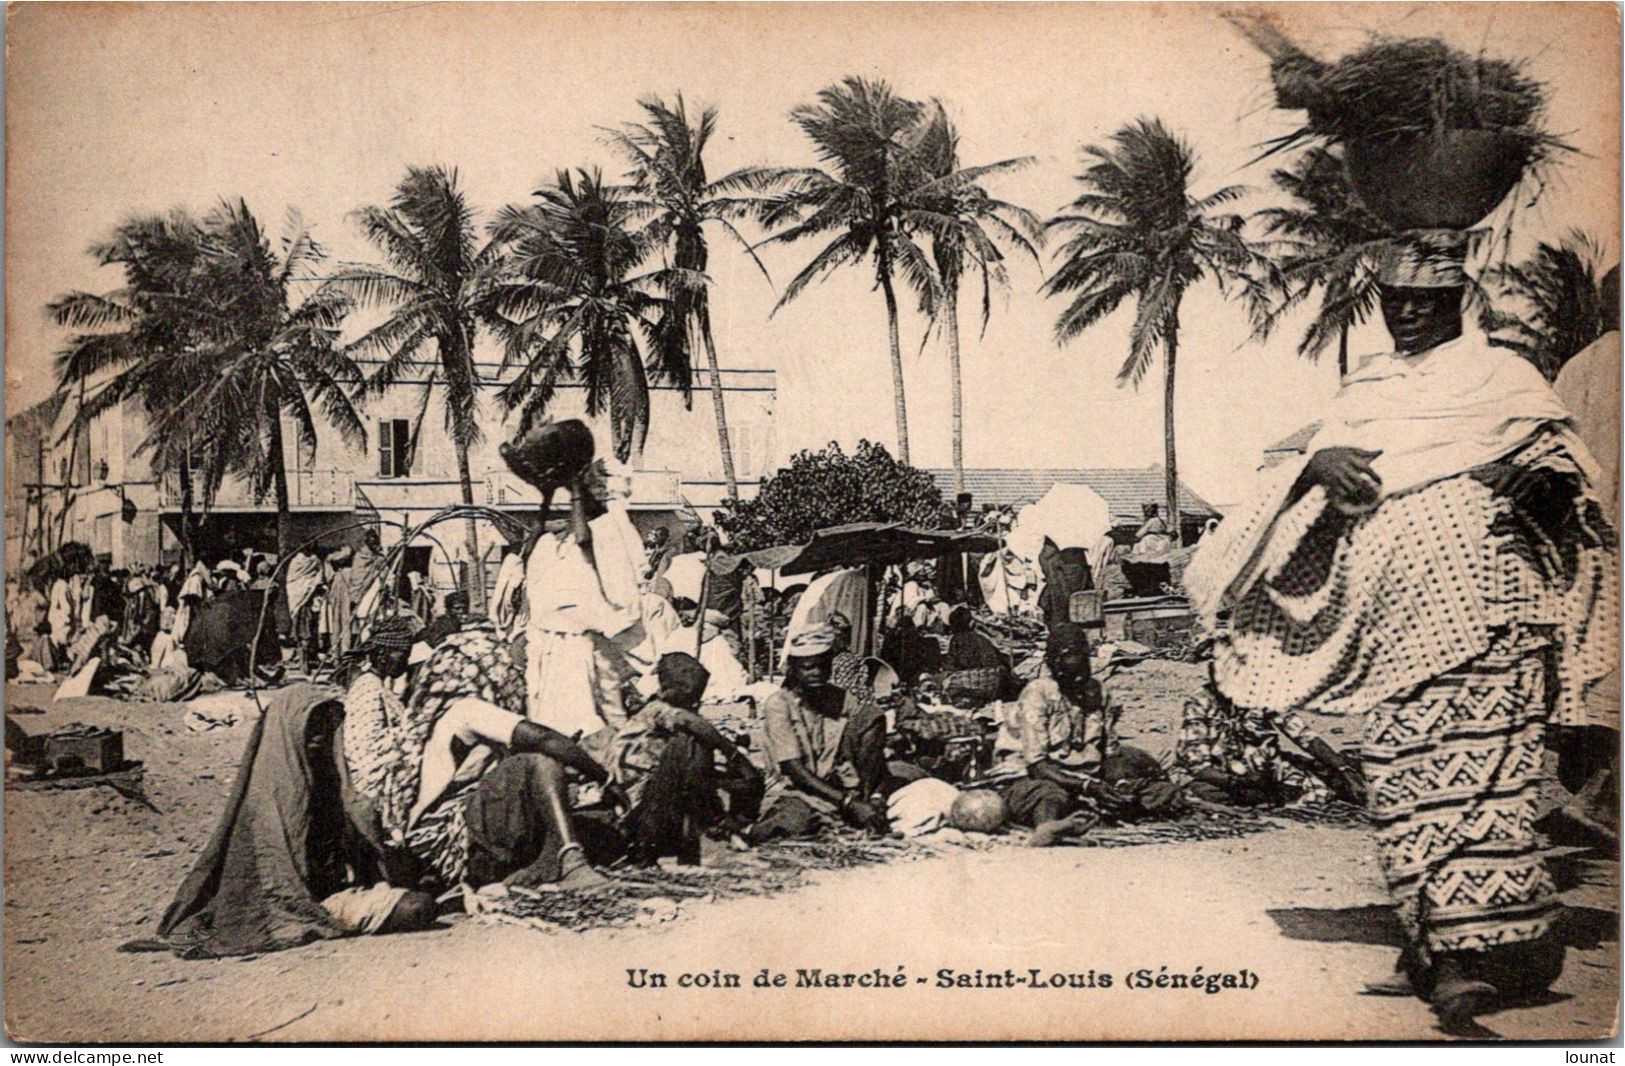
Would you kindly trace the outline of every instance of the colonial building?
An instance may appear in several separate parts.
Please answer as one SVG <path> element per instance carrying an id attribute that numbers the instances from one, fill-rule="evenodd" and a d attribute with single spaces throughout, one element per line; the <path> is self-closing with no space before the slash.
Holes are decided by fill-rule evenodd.
<path id="1" fill-rule="evenodd" d="M 6 525 L 8 570 L 34 552 L 49 552 L 65 540 L 81 540 L 117 567 L 174 559 L 179 553 L 184 484 L 178 469 L 155 473 L 143 456 L 131 455 L 146 436 L 145 420 L 133 402 L 94 418 L 90 426 L 71 432 L 81 398 L 70 393 L 7 419 Z M 314 457 L 299 455 L 290 426 L 286 456 L 294 535 L 298 542 L 331 530 L 334 540 L 355 541 L 357 522 L 375 521 L 387 547 L 403 525 L 415 525 L 463 499 L 456 455 L 445 423 L 442 385 L 427 376 L 432 364 L 423 363 L 413 381 L 400 383 L 365 406 L 366 442 L 359 448 L 345 443 L 336 431 L 323 425 Z M 707 517 L 726 497 L 708 373 L 697 372 L 689 405 L 674 386 L 652 386 L 650 436 L 631 463 L 632 515 L 641 528 Z M 753 494 L 776 463 L 773 423 L 776 386 L 773 370 L 733 369 L 721 374 L 740 494 Z M 196 501 L 194 543 L 205 558 L 246 548 L 271 550 L 275 541 L 275 497 L 229 477 L 208 502 Z M 475 503 L 533 518 L 540 501 L 537 494 L 507 471 L 496 450 L 515 427 L 495 396 L 501 385 L 496 364 L 484 364 L 483 436 L 468 460 Z M 444 586 L 467 560 L 462 523 L 436 526 L 434 541 L 414 546 L 407 566 L 427 571 Z M 582 417 L 607 442 L 607 416 L 588 420 L 582 387 L 562 386 L 550 412 L 555 418 Z M 498 565 L 505 540 L 494 526 L 482 521 L 478 527 L 480 554 L 488 573 Z"/>

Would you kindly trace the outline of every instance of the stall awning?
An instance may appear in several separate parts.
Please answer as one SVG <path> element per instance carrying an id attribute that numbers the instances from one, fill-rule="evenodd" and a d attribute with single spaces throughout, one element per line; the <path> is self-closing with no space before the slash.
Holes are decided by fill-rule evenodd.
<path id="1" fill-rule="evenodd" d="M 998 549 L 998 539 L 983 533 L 916 529 L 898 524 L 878 523 L 855 523 L 819 530 L 806 545 L 775 547 L 738 556 L 713 556 L 712 568 L 725 573 L 742 565 L 778 571 L 785 575 L 809 574 L 824 570 L 854 568 L 871 564 L 890 565 L 935 558 L 952 552 L 986 552 Z"/>

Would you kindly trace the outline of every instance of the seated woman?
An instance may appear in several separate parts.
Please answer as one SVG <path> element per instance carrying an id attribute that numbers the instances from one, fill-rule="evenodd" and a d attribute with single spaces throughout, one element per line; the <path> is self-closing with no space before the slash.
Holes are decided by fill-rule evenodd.
<path id="1" fill-rule="evenodd" d="M 1210 678 L 1202 693 L 1186 702 L 1171 778 L 1196 799 L 1227 805 L 1246 806 L 1324 803 L 1335 796 L 1350 803 L 1363 804 L 1367 796 L 1359 762 L 1335 751 L 1296 711 L 1275 712 L 1239 707 L 1224 697 Z M 1297 760 L 1280 749 L 1283 735 L 1309 756 Z"/>
<path id="2" fill-rule="evenodd" d="M 489 628 L 482 626 L 449 636 L 426 664 L 422 685 L 405 705 L 385 683 L 404 674 L 414 637 L 408 621 L 391 617 L 377 623 L 365 649 L 367 664 L 345 695 L 341 748 L 350 787 L 372 810 L 385 844 L 417 861 L 422 882 L 442 888 L 464 882 L 476 887 L 499 880 L 528 885 L 551 882 L 574 888 L 600 885 L 605 879 L 592 869 L 569 812 L 566 769 L 603 786 L 609 798 L 620 796 L 605 770 L 570 739 L 511 710 L 524 676 Z"/>
<path id="3" fill-rule="evenodd" d="M 390 885 L 383 865 L 384 850 L 366 835 L 366 820 L 346 784 L 333 749 L 343 710 L 341 691 L 327 685 L 298 684 L 278 691 L 254 725 L 224 811 L 213 836 L 158 923 L 155 937 L 125 943 L 123 951 L 172 951 L 184 958 L 211 958 L 260 954 L 329 938 L 423 928 L 432 922 L 437 909 L 433 895 Z"/>

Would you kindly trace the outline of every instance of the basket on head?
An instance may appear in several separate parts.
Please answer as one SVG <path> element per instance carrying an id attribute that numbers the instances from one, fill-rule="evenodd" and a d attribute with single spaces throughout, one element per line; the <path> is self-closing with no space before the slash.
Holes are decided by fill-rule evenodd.
<path id="1" fill-rule="evenodd" d="M 1529 150 L 1519 136 L 1484 130 L 1444 130 L 1398 140 L 1363 140 L 1347 143 L 1344 161 L 1352 189 L 1367 209 L 1395 229 L 1471 229 L 1489 215 L 1522 178 Z"/>
<path id="2" fill-rule="evenodd" d="M 533 487 L 545 491 L 548 487 L 562 485 L 583 474 L 594 461 L 595 451 L 591 430 L 580 420 L 571 419 L 557 422 L 547 421 L 531 426 L 523 426 L 513 440 L 503 443 L 498 452 L 511 471 Z"/>

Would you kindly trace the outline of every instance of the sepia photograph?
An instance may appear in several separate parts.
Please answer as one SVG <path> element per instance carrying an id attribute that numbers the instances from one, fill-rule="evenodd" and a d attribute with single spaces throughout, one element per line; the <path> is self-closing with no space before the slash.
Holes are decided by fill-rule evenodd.
<path id="1" fill-rule="evenodd" d="M 1615 3 L 36 3 L 6 9 L 3 1016 L 18 1044 L 1592 1042 L 1620 1037 L 1621 8 Z"/>

